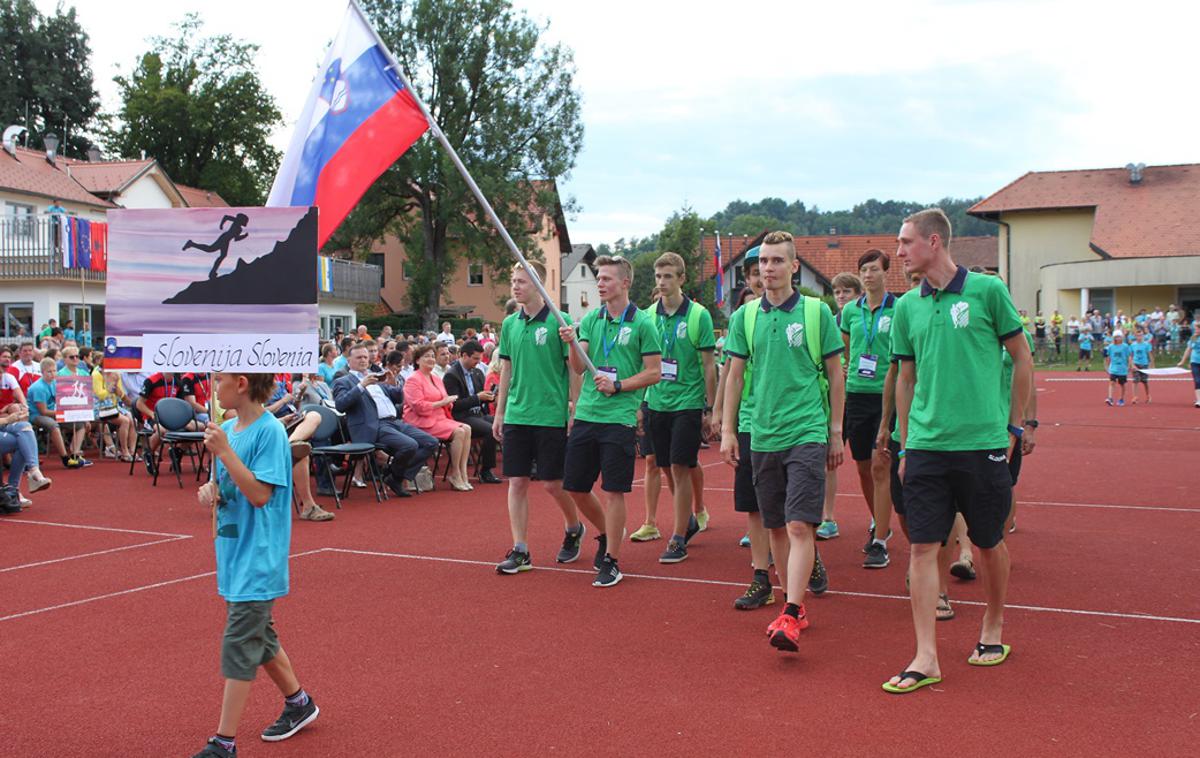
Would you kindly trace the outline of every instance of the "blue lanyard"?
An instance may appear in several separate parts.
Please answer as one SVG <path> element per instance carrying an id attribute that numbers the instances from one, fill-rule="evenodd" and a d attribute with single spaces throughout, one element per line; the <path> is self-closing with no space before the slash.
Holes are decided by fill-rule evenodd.
<path id="1" fill-rule="evenodd" d="M 602 337 L 602 347 L 605 364 L 608 365 L 608 359 L 610 354 L 617 344 L 626 315 L 629 309 L 629 305 L 622 313 L 620 318 L 617 322 L 617 330 L 611 342 L 608 339 L 607 334 L 610 321 L 607 306 L 602 306 L 602 310 L 604 315 L 605 327 L 604 335 Z"/>
<path id="2" fill-rule="evenodd" d="M 874 338 L 877 336 L 879 324 L 887 304 L 889 295 L 885 293 L 885 296 L 874 318 L 872 326 L 868 329 L 869 314 L 862 319 L 862 327 L 866 343 L 866 349 L 869 354 Z M 865 294 L 860 303 L 860 309 L 867 311 L 867 300 Z"/>
<path id="3" fill-rule="evenodd" d="M 666 327 L 667 320 L 662 316 L 659 317 L 659 326 L 662 333 L 664 351 L 664 355 L 669 361 L 673 356 L 673 349 L 677 339 L 677 332 L 681 317 L 677 312 L 672 318 L 670 322 L 672 327 L 669 331 Z"/>

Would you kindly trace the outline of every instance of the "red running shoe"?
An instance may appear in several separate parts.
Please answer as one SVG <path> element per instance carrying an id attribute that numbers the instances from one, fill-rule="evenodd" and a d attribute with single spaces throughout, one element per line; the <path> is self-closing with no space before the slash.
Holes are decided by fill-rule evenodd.
<path id="1" fill-rule="evenodd" d="M 801 614 L 798 619 L 783 613 L 768 627 L 767 634 L 771 645 L 777 649 L 790 652 L 797 652 L 800 632 L 809 626 L 805 609 L 801 606 Z"/>

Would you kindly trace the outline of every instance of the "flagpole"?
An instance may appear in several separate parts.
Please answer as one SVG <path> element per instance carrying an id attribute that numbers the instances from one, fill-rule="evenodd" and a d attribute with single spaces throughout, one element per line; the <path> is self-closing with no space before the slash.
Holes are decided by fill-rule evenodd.
<path id="1" fill-rule="evenodd" d="M 350 4 L 363 21 L 390 62 L 394 72 L 408 91 L 427 122 L 432 133 L 446 151 L 456 168 L 511 252 L 518 260 L 562 328 L 569 326 L 536 273 L 519 249 L 479 187 L 416 91 L 412 87 L 399 63 L 377 31 L 367 18 L 357 0 L 350 0 Z M 575 336 L 570 342 L 591 374 L 596 375 L 595 366 Z"/>

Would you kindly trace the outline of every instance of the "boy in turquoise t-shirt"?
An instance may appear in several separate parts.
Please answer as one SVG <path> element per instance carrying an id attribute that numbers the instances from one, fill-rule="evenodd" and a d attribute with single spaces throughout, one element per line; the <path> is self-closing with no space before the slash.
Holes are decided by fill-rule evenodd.
<path id="1" fill-rule="evenodd" d="M 1113 342 L 1105 351 L 1105 362 L 1106 370 L 1109 376 L 1108 393 L 1106 404 L 1112 407 L 1114 383 L 1120 386 L 1120 396 L 1115 405 L 1125 406 L 1126 381 L 1130 372 L 1130 361 L 1132 354 L 1129 344 L 1124 342 L 1124 333 L 1120 330 L 1116 330 L 1112 335 Z"/>
<path id="2" fill-rule="evenodd" d="M 218 730 L 194 758 L 228 758 L 236 755 L 235 735 L 258 668 L 262 665 L 285 697 L 284 709 L 279 719 L 260 734 L 264 741 L 283 741 L 316 719 L 320 710 L 299 684 L 289 658 L 278 641 L 272 618 L 273 601 L 289 593 L 288 558 L 291 531 L 292 461 L 287 434 L 281 422 L 262 406 L 274 390 L 274 377 L 269 374 L 218 373 L 214 392 L 222 409 L 237 411 L 237 417 L 219 426 L 210 422 L 205 429 L 205 445 L 215 460 L 214 479 L 199 488 L 200 504 L 213 509 L 218 592 L 227 602 L 227 620 L 221 651 L 221 668 L 226 681 Z"/>
<path id="3" fill-rule="evenodd" d="M 1134 335 L 1134 340 L 1130 345 L 1131 357 L 1133 365 L 1132 379 L 1134 385 L 1132 393 L 1132 404 L 1138 404 L 1137 387 L 1140 383 L 1144 387 L 1145 401 L 1148 405 L 1151 400 L 1147 375 L 1139 369 L 1148 369 L 1153 367 L 1152 346 L 1150 335 L 1140 331 Z"/>

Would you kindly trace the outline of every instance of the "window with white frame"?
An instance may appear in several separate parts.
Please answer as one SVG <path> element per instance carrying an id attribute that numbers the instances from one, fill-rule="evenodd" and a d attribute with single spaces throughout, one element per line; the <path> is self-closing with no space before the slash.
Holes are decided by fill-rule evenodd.
<path id="1" fill-rule="evenodd" d="M 484 283 L 484 268 L 482 263 L 471 263 L 468 268 L 468 286 L 482 286 Z"/>

